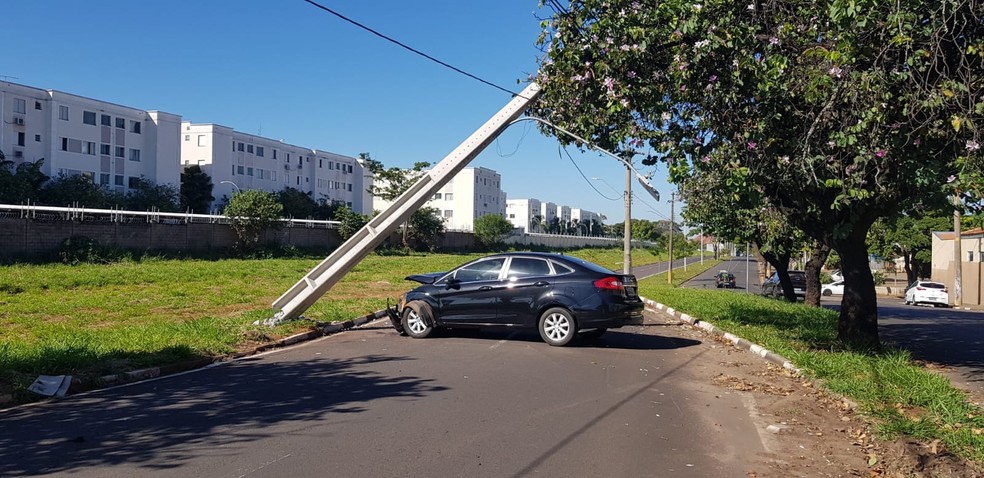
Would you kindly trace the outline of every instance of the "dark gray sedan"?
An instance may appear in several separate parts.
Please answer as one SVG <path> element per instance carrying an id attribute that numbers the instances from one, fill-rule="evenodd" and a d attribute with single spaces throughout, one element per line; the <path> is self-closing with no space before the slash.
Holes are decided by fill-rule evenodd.
<path id="1" fill-rule="evenodd" d="M 406 278 L 424 284 L 404 294 L 395 308 L 389 310 L 390 319 L 398 331 L 416 338 L 426 338 L 435 328 L 482 327 L 505 327 L 537 329 L 545 342 L 555 346 L 567 345 L 574 337 L 597 338 L 608 329 L 641 324 L 644 305 L 637 292 L 637 283 L 634 275 L 617 273 L 583 259 L 561 254 L 524 252 L 491 255 L 464 264 L 448 272 L 411 275 Z"/>

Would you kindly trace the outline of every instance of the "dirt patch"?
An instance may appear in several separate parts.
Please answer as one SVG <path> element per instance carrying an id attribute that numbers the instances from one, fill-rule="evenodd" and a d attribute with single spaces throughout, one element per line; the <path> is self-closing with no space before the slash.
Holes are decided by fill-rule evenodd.
<path id="1" fill-rule="evenodd" d="M 711 350 L 699 376 L 716 386 L 742 395 L 752 412 L 766 451 L 751 459 L 752 466 L 745 476 L 757 478 L 774 477 L 815 477 L 920 478 L 953 477 L 984 478 L 984 472 L 936 445 L 911 440 L 883 441 L 874 436 L 869 420 L 858 413 L 853 402 L 833 395 L 811 381 L 797 376 L 746 351 L 735 348 L 728 342 L 687 325 L 675 327 L 666 327 L 661 334 L 700 340 Z M 664 315 L 653 316 L 656 320 L 667 323 L 676 323 Z"/>

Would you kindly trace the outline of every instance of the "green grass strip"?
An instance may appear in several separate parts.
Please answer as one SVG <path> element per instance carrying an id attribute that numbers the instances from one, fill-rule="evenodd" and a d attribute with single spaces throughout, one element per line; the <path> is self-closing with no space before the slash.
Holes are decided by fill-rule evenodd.
<path id="1" fill-rule="evenodd" d="M 640 294 L 677 310 L 710 322 L 721 329 L 751 341 L 788 358 L 807 375 L 821 382 L 832 391 L 854 399 L 874 421 L 877 430 L 885 439 L 904 435 L 926 441 L 939 440 L 951 451 L 978 464 L 984 464 L 984 410 L 970 403 L 965 392 L 955 389 L 947 378 L 931 372 L 913 361 L 908 351 L 895 348 L 887 348 L 880 352 L 861 352 L 844 349 L 836 342 L 838 314 L 833 311 L 764 298 L 757 295 L 715 290 L 686 289 L 667 285 L 657 277 L 640 282 Z"/>

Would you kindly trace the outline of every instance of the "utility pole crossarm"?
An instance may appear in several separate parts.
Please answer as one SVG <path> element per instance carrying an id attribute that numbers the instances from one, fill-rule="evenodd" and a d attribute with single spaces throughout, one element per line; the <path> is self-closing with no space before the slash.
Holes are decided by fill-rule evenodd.
<path id="1" fill-rule="evenodd" d="M 272 307 L 279 310 L 273 319 L 273 323 L 298 317 L 312 305 L 399 226 L 428 201 L 442 187 L 476 157 L 539 97 L 540 87 L 536 83 L 532 83 L 504 107 L 401 195 L 384 211 L 375 217 L 274 302 Z"/>

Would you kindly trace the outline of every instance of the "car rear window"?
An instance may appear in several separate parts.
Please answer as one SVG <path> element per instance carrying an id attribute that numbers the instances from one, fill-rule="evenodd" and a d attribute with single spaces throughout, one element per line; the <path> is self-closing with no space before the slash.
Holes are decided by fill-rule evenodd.
<path id="1" fill-rule="evenodd" d="M 614 272 L 608 269 L 601 266 L 585 260 L 572 256 L 564 256 L 565 259 L 571 262 L 579 265 L 591 271 L 606 274 L 615 274 Z"/>
<path id="2" fill-rule="evenodd" d="M 929 282 L 925 282 L 920 285 L 923 287 L 928 288 L 941 289 L 946 288 L 944 284 Z"/>

